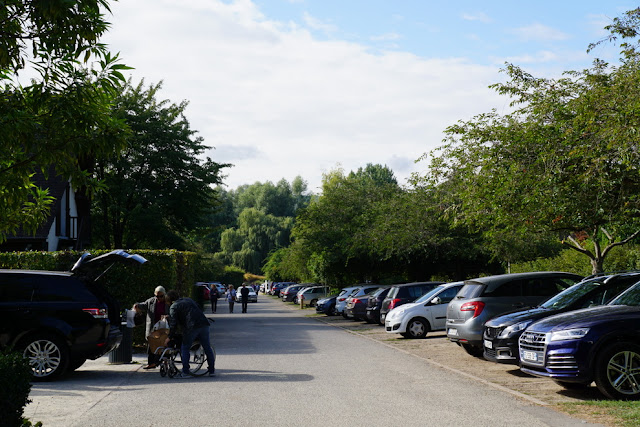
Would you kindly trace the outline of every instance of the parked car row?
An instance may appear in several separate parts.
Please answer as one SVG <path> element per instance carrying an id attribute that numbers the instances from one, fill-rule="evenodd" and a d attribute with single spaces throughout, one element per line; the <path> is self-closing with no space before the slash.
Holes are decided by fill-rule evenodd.
<path id="1" fill-rule="evenodd" d="M 536 272 L 498 275 L 451 283 L 424 282 L 386 286 L 368 284 L 344 288 L 339 294 L 318 300 L 315 311 L 329 315 L 341 315 L 345 318 L 383 324 L 387 333 L 399 334 L 407 338 L 423 338 L 431 331 L 445 330 L 448 339 L 472 355 L 491 362 L 519 365 L 522 371 L 531 375 L 550 378 L 566 388 L 586 387 L 593 382 L 604 395 L 613 399 L 640 399 L 640 272 L 595 275 L 587 278 L 565 272 Z"/>

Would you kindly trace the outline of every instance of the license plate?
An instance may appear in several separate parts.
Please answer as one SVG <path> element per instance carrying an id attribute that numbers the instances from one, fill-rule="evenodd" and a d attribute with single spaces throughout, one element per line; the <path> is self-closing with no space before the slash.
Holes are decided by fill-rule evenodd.
<path id="1" fill-rule="evenodd" d="M 538 361 L 537 354 L 537 353 L 529 351 L 523 351 L 522 356 L 523 359 L 525 360 L 534 361 Z"/>
<path id="2" fill-rule="evenodd" d="M 449 334 L 447 335 L 458 336 L 458 332 L 456 328 L 449 328 L 447 333 Z"/>
<path id="3" fill-rule="evenodd" d="M 488 340 L 484 340 L 484 346 L 489 349 L 493 349 L 492 342 Z"/>

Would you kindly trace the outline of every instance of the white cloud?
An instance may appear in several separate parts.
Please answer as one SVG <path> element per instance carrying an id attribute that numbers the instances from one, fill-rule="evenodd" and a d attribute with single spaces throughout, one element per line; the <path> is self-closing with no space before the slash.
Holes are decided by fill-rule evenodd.
<path id="1" fill-rule="evenodd" d="M 488 15 L 483 12 L 479 12 L 474 14 L 465 13 L 462 15 L 462 19 L 469 21 L 478 21 L 484 23 L 490 23 L 493 21 L 492 20 Z"/>
<path id="2" fill-rule="evenodd" d="M 304 11 L 303 18 L 304 21 L 311 29 L 325 32 L 326 33 L 334 33 L 339 29 L 335 25 L 330 23 L 324 22 L 312 16 L 308 13 Z"/>
<path id="3" fill-rule="evenodd" d="M 185 116 L 208 144 L 217 148 L 207 153 L 214 161 L 233 163 L 235 167 L 226 171 L 228 175 L 226 182 L 231 188 L 256 181 L 287 179 L 300 175 L 309 182 L 310 189 L 317 192 L 323 174 L 340 164 L 348 171 L 372 163 L 389 164 L 401 182 L 413 171 L 424 167 L 411 162 L 442 143 L 442 130 L 460 119 L 465 119 L 504 102 L 486 86 L 499 80 L 496 67 L 478 66 L 459 58 L 427 59 L 403 52 L 389 52 L 377 55 L 371 54 L 367 46 L 341 41 L 319 41 L 307 30 L 294 24 L 268 21 L 249 0 L 227 3 L 220 0 L 137 0 L 113 4 L 114 28 L 105 40 L 113 51 L 120 51 L 126 63 L 137 69 L 132 72 L 136 81 L 144 77 L 148 83 L 165 80 L 160 96 L 175 102 L 190 100 Z M 141 13 L 147 14 L 144 20 L 138 19 Z"/>
<path id="4" fill-rule="evenodd" d="M 524 41 L 556 41 L 565 40 L 569 38 L 568 34 L 539 23 L 532 23 L 534 24 L 510 30 L 509 32 L 515 35 Z"/>

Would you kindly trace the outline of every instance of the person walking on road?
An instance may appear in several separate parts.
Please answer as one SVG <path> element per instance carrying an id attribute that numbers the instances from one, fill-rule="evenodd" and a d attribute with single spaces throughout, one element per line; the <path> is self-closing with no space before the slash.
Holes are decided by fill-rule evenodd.
<path id="1" fill-rule="evenodd" d="M 247 313 L 248 301 L 249 294 L 250 290 L 249 289 L 244 282 L 240 290 L 241 295 L 242 313 Z"/>
<path id="2" fill-rule="evenodd" d="M 220 296 L 218 288 L 216 284 L 211 285 L 210 294 L 210 298 L 212 313 L 216 313 L 217 307 L 217 302 Z"/>
<path id="3" fill-rule="evenodd" d="M 226 298 L 229 304 L 229 312 L 233 314 L 233 309 L 237 293 L 233 285 L 229 285 L 227 296 Z"/>
<path id="4" fill-rule="evenodd" d="M 176 290 L 170 290 L 167 294 L 167 299 L 170 305 L 169 314 L 169 321 L 170 333 L 164 345 L 168 345 L 170 340 L 175 339 L 179 327 L 182 333 L 181 356 L 183 366 L 181 373 L 176 376 L 178 378 L 188 378 L 193 376 L 190 372 L 190 367 L 189 362 L 191 346 L 195 340 L 199 341 L 205 352 L 208 365 L 208 372 L 210 377 L 215 376 L 215 357 L 210 342 L 210 338 L 209 321 L 195 301 L 189 298 L 181 298 Z"/>

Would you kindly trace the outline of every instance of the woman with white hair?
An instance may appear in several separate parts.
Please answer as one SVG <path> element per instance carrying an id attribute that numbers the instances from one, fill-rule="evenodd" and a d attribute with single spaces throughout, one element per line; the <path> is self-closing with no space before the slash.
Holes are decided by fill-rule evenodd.
<path id="1" fill-rule="evenodd" d="M 166 292 L 164 287 L 160 286 L 155 287 L 154 296 L 143 302 L 134 304 L 134 308 L 137 313 L 146 313 L 146 332 L 145 337 L 148 337 L 151 333 L 154 325 L 165 316 L 169 316 L 169 306 L 166 301 Z M 142 368 L 145 369 L 152 369 L 157 367 L 159 363 L 159 355 L 154 354 L 148 345 L 147 351 L 148 353 L 148 364 Z"/>

